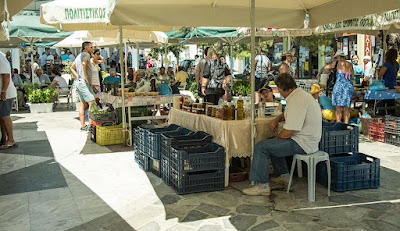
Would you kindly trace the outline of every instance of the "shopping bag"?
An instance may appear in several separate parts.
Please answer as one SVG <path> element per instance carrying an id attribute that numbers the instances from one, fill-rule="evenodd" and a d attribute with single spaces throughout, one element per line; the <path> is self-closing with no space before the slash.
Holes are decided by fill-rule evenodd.
<path id="1" fill-rule="evenodd" d="M 170 95 L 172 94 L 172 90 L 169 85 L 165 83 L 160 83 L 162 84 L 158 84 L 158 89 L 159 95 Z"/>
<path id="2" fill-rule="evenodd" d="M 380 79 L 382 80 L 377 80 L 373 81 L 371 85 L 369 86 L 369 90 L 374 91 L 384 91 L 385 89 L 384 80 Z"/>

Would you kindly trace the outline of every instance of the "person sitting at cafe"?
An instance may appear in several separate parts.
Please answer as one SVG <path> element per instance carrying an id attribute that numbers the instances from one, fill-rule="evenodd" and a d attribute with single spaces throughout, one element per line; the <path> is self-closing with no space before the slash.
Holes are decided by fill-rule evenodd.
<path id="1" fill-rule="evenodd" d="M 104 84 L 114 82 L 121 82 L 121 80 L 120 75 L 119 77 L 115 68 L 111 68 L 109 71 L 110 76 L 106 77 L 103 81 Z"/>
<path id="2" fill-rule="evenodd" d="M 43 74 L 43 70 L 41 69 L 37 69 L 36 72 L 36 77 L 38 77 L 38 79 L 41 85 L 45 85 L 45 84 L 49 85 L 51 82 L 49 76 L 47 74 Z M 34 82 L 35 84 L 35 81 Z"/>
<path id="3" fill-rule="evenodd" d="M 243 190 L 244 194 L 252 196 L 267 196 L 271 194 L 270 182 L 288 185 L 289 181 L 289 172 L 285 157 L 297 154 L 310 154 L 319 150 L 319 143 L 321 138 L 322 128 L 322 117 L 319 105 L 311 95 L 300 88 L 298 88 L 294 79 L 289 73 L 283 73 L 276 77 L 275 82 L 281 95 L 286 99 L 287 104 L 284 112 L 272 121 L 270 125 L 271 132 L 276 133 L 280 121 L 284 121 L 283 128 L 275 138 L 263 140 L 259 142 L 255 145 L 250 174 L 250 180 L 259 184 Z M 269 169 L 269 162 L 271 158 L 275 176 L 270 178 Z"/>
<path id="4" fill-rule="evenodd" d="M 172 71 L 172 67 L 168 67 L 167 71 L 167 75 L 171 78 L 175 77 L 173 76 L 175 75 L 173 69 Z"/>
<path id="5" fill-rule="evenodd" d="M 68 91 L 68 85 L 65 79 L 62 77 L 61 76 L 57 68 L 53 68 L 51 72 L 52 78 L 53 76 L 53 81 L 51 82 L 49 86 L 59 86 L 61 91 Z"/>
<path id="6" fill-rule="evenodd" d="M 170 79 L 170 76 L 167 75 L 165 71 L 165 67 L 161 67 L 159 71 L 159 75 L 157 77 L 158 80 L 162 80 L 164 81 Z"/>
<path id="7" fill-rule="evenodd" d="M 279 107 L 278 105 L 277 109 L 282 112 L 282 104 L 278 101 L 276 100 L 274 95 L 273 92 L 272 88 L 269 86 L 263 86 L 259 91 L 259 93 L 262 98 L 261 103 L 279 103 Z"/>
<path id="8" fill-rule="evenodd" d="M 128 76 L 127 77 L 129 81 L 134 81 L 134 69 L 131 67 L 129 67 L 127 73 L 128 71 Z"/>
<path id="9" fill-rule="evenodd" d="M 178 69 L 178 71 L 175 78 L 175 83 L 179 82 L 181 83 L 180 86 L 182 87 L 186 86 L 186 82 L 189 77 L 187 73 L 185 72 L 185 68 L 183 66 L 179 66 Z"/>
<path id="10" fill-rule="evenodd" d="M 17 90 L 17 97 L 19 109 L 26 109 L 25 102 L 25 100 L 23 86 L 24 85 L 22 80 L 19 74 L 18 73 L 18 69 L 11 69 L 12 79 L 13 82 L 15 87 Z"/>

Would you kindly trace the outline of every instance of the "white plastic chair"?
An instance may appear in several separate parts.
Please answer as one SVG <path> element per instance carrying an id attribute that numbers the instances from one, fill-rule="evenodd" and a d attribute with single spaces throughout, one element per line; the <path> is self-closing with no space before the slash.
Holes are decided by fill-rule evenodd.
<path id="1" fill-rule="evenodd" d="M 58 89 L 57 101 L 57 105 L 61 104 L 60 103 L 60 97 L 64 97 L 67 98 L 67 108 L 73 108 L 72 88 L 73 87 L 72 85 L 68 85 L 68 86 L 56 86 L 57 91 Z M 63 88 L 67 88 L 66 87 L 69 89 L 67 90 L 63 90 Z"/>
<path id="2" fill-rule="evenodd" d="M 14 109 L 18 112 L 19 111 L 18 98 L 17 96 L 15 99 L 14 97 L 14 100 L 12 104 L 12 109 Z"/>
<path id="3" fill-rule="evenodd" d="M 293 156 L 293 160 L 290 174 L 290 178 L 287 190 L 288 194 L 292 183 L 292 179 L 296 163 L 297 163 L 298 176 L 301 177 L 303 176 L 302 171 L 302 165 L 301 161 L 303 161 L 307 164 L 308 170 L 308 200 L 311 202 L 315 201 L 315 192 L 316 170 L 316 165 L 320 162 L 325 161 L 327 167 L 328 183 L 328 196 L 330 196 L 331 177 L 331 173 L 329 156 L 326 152 L 320 151 L 310 154 L 296 154 Z"/>

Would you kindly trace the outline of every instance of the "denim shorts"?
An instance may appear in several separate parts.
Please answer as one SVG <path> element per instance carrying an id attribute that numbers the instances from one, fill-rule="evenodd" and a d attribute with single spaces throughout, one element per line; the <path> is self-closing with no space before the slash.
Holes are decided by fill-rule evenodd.
<path id="1" fill-rule="evenodd" d="M 0 117 L 10 116 L 12 108 L 12 105 L 15 98 L 10 98 L 12 99 L 7 99 L 6 101 L 0 100 Z"/>
<path id="2" fill-rule="evenodd" d="M 93 91 L 91 87 L 87 82 L 82 79 L 78 79 L 80 80 L 75 81 L 75 85 L 79 98 L 80 101 L 90 102 L 95 100 Z"/>

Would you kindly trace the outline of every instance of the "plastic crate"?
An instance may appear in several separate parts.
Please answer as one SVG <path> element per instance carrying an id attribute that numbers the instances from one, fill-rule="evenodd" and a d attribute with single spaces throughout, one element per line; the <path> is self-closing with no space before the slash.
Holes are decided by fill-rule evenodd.
<path id="1" fill-rule="evenodd" d="M 361 121 L 362 133 L 364 135 L 369 136 L 369 123 L 370 121 L 379 122 L 383 121 L 383 118 L 377 117 L 379 118 L 361 118 L 360 121 Z"/>
<path id="2" fill-rule="evenodd" d="M 94 114 L 89 111 L 88 114 L 88 116 L 91 120 L 96 121 L 106 121 L 110 120 L 115 121 L 116 119 L 116 113 L 114 112 L 109 112 L 98 114 Z"/>
<path id="3" fill-rule="evenodd" d="M 148 111 L 147 106 L 138 106 L 136 107 L 131 107 L 131 117 L 137 117 L 148 116 Z M 122 108 L 118 108 L 117 111 L 117 118 L 119 123 L 122 123 Z M 126 118 L 126 122 L 128 122 L 128 109 L 125 110 Z M 140 122 L 142 123 L 146 123 L 148 121 L 144 120 Z"/>
<path id="4" fill-rule="evenodd" d="M 322 129 L 322 133 L 321 140 L 319 144 L 319 149 L 328 153 L 329 154 L 337 154 L 353 152 L 358 152 L 359 136 L 358 128 L 357 126 L 340 123 L 337 123 L 333 125 L 324 123 Z"/>
<path id="5" fill-rule="evenodd" d="M 91 125 L 96 126 L 101 125 L 105 123 L 110 124 L 115 124 L 115 121 L 113 120 L 97 121 L 93 121 L 93 120 L 89 118 L 89 125 Z"/>
<path id="6" fill-rule="evenodd" d="M 146 135 L 146 142 L 145 144 L 146 148 L 150 149 L 153 151 L 151 155 L 154 158 L 160 158 L 159 154 L 160 152 L 160 141 L 161 133 L 178 130 L 180 127 L 181 126 L 174 124 L 172 124 L 168 126 L 163 128 L 157 128 L 149 129 L 145 131 Z"/>
<path id="7" fill-rule="evenodd" d="M 187 173 L 183 173 L 170 168 L 170 176 L 171 184 L 174 190 L 179 194 L 186 194 L 198 192 L 213 191 L 219 190 L 223 190 L 225 186 L 225 174 L 224 170 L 205 171 L 199 172 Z"/>
<path id="8" fill-rule="evenodd" d="M 96 142 L 96 126 L 94 125 L 90 125 L 89 127 L 90 133 L 90 137 L 93 142 Z"/>
<path id="9" fill-rule="evenodd" d="M 390 116 L 392 115 L 386 115 L 385 118 L 385 131 L 386 133 L 390 133 L 400 135 L 400 117 Z"/>
<path id="10" fill-rule="evenodd" d="M 179 172 L 194 172 L 212 170 L 225 170 L 225 148 L 215 143 L 211 143 L 207 145 L 199 148 L 177 149 L 173 147 L 171 150 L 170 160 L 170 164 L 171 168 Z"/>
<path id="11" fill-rule="evenodd" d="M 161 134 L 160 141 L 160 154 L 162 154 L 169 157 L 170 155 L 170 151 L 171 147 L 169 144 L 172 142 L 168 141 L 169 139 L 178 138 L 182 136 L 193 134 L 194 134 L 194 132 L 188 129 L 184 128 L 179 128 L 178 130 L 169 132 L 165 132 Z"/>
<path id="12" fill-rule="evenodd" d="M 149 157 L 142 152 L 138 151 L 139 152 L 135 152 L 135 161 L 138 163 L 139 167 L 145 171 L 149 171 L 151 170 L 150 161 L 150 157 Z"/>
<path id="13" fill-rule="evenodd" d="M 106 145 L 118 144 L 122 144 L 123 142 L 122 124 L 118 125 L 110 126 L 96 126 L 96 143 L 103 146 Z"/>
<path id="14" fill-rule="evenodd" d="M 175 148 L 181 147 L 190 146 L 194 148 L 196 147 L 200 147 L 208 144 L 212 142 L 212 138 L 213 138 L 210 134 L 200 131 L 194 133 L 182 136 L 170 137 L 165 137 L 161 145 L 163 155 L 170 156 L 171 147 L 177 147 Z"/>
<path id="15" fill-rule="evenodd" d="M 385 143 L 391 144 L 393 145 L 400 146 L 400 135 L 396 134 L 389 133 L 385 133 Z"/>
<path id="16" fill-rule="evenodd" d="M 378 141 L 383 142 L 385 142 L 385 123 L 381 122 L 370 121 L 369 126 L 369 139 Z"/>
<path id="17" fill-rule="evenodd" d="M 354 153 L 353 155 L 342 157 L 334 157 L 330 158 L 331 172 L 331 187 L 334 191 L 341 192 L 358 189 L 374 188 L 378 188 L 380 184 L 380 159 L 360 153 Z M 326 186 L 328 181 L 326 167 L 325 163 L 320 162 L 317 166 L 317 181 L 322 184 Z"/>
<path id="18" fill-rule="evenodd" d="M 148 142 L 147 149 L 147 154 L 151 157 L 156 159 L 160 159 L 162 151 L 161 146 L 163 142 L 162 141 L 164 135 L 173 136 L 171 137 L 181 136 L 194 133 L 191 130 L 184 128 L 181 127 L 174 131 L 169 131 L 158 134 L 160 135 L 160 142 L 155 141 L 157 140 L 152 140 Z"/>
<path id="19" fill-rule="evenodd" d="M 161 177 L 164 182 L 168 185 L 170 185 L 171 184 L 170 179 L 170 159 L 167 157 L 163 155 L 161 155 Z"/>
<path id="20" fill-rule="evenodd" d="M 161 160 L 157 160 L 157 159 L 150 158 L 150 169 L 153 174 L 159 177 L 161 177 Z"/>

